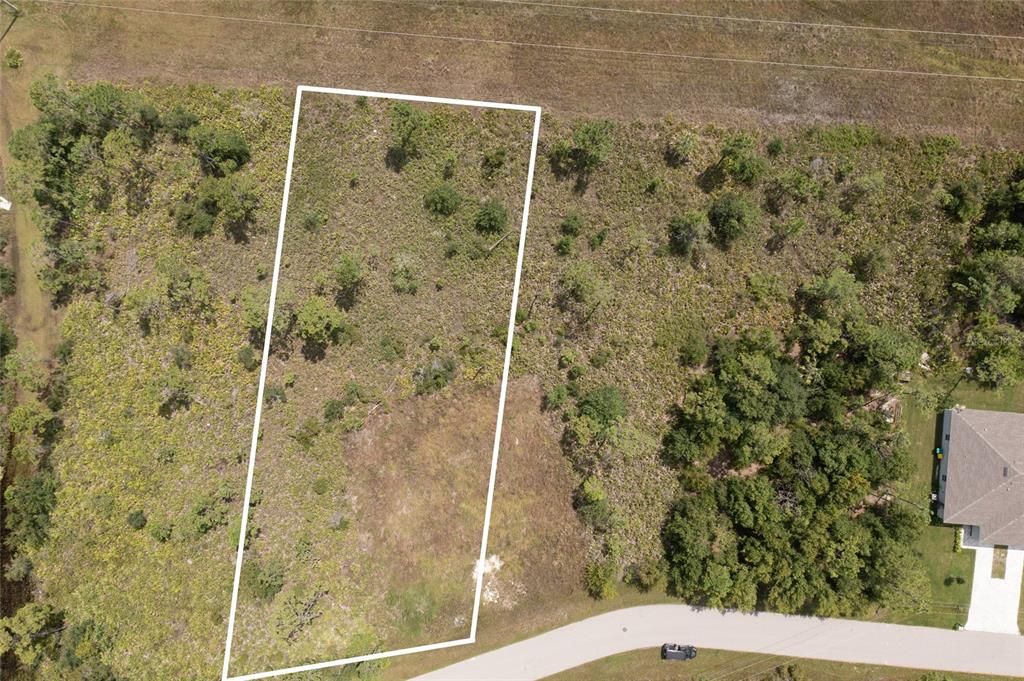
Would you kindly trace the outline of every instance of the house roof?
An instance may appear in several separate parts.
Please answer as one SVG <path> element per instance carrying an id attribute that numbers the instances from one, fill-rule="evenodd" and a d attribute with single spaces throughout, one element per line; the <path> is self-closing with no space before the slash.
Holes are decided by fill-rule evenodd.
<path id="1" fill-rule="evenodd" d="M 978 526 L 982 543 L 1006 545 L 1024 549 L 1024 414 L 966 409 L 952 409 L 947 449 L 947 474 L 943 520 L 948 523 Z"/>

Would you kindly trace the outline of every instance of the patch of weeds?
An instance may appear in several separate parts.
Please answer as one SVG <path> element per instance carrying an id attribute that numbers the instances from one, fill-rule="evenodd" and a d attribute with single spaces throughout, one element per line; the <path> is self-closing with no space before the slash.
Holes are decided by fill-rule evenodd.
<path id="1" fill-rule="evenodd" d="M 492 179 L 495 175 L 505 164 L 507 153 L 504 148 L 496 148 L 484 153 L 481 163 L 482 173 L 485 179 Z"/>
<path id="2" fill-rule="evenodd" d="M 277 403 L 287 403 L 287 395 L 284 387 L 279 385 L 266 386 L 264 397 L 264 403 L 268 408 Z"/>
<path id="3" fill-rule="evenodd" d="M 426 365 L 417 369 L 414 376 L 416 385 L 415 390 L 418 395 L 435 393 L 446 386 L 454 376 L 457 368 L 455 359 L 450 357 L 434 358 Z"/>
<path id="4" fill-rule="evenodd" d="M 261 564 L 253 555 L 243 561 L 240 579 L 240 587 L 249 598 L 264 602 L 269 602 L 282 590 L 285 580 L 285 573 L 284 568 L 281 564 L 274 561 L 270 561 Z"/>
<path id="5" fill-rule="evenodd" d="M 309 452 L 313 446 L 322 429 L 322 424 L 318 419 L 308 418 L 302 422 L 299 426 L 290 436 L 301 448 L 304 452 Z"/>
<path id="6" fill-rule="evenodd" d="M 414 271 L 412 261 L 407 258 L 398 257 L 390 273 L 392 287 L 396 293 L 412 295 L 418 291 L 420 283 Z"/>

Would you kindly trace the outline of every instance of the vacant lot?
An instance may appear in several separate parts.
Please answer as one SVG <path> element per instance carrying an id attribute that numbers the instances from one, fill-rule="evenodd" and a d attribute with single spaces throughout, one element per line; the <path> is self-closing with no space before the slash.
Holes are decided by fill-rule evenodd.
<path id="1" fill-rule="evenodd" d="M 474 566 L 479 554 L 500 380 L 532 135 L 533 114 L 309 93 L 303 97 L 267 376 L 262 436 L 257 455 L 251 537 L 241 598 L 234 673 L 243 673 L 467 637 L 475 590 Z M 242 292 L 252 335 L 263 336 L 266 283 Z M 273 578 L 272 590 L 249 586 Z"/>

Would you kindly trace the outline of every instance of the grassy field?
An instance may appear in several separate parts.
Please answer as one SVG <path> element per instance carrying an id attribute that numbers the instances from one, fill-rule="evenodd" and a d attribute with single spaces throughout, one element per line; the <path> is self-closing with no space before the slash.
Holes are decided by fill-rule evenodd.
<path id="1" fill-rule="evenodd" d="M 937 673 L 891 667 L 849 664 L 702 649 L 695 660 L 684 662 L 663 661 L 657 648 L 615 655 L 548 678 L 552 681 L 582 681 L 586 679 L 619 679 L 633 681 L 796 681 L 826 679 L 833 681 L 1000 681 L 1006 678 L 981 675 Z"/>

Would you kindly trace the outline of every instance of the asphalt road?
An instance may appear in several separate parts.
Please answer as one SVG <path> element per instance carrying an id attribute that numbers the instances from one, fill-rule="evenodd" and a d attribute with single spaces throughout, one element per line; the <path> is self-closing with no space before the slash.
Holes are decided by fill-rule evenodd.
<path id="1" fill-rule="evenodd" d="M 675 642 L 713 649 L 923 669 L 1024 677 L 1024 636 L 845 620 L 780 615 L 771 613 L 746 614 L 694 608 L 686 605 L 655 605 L 622 609 L 577 622 L 418 677 L 414 681 L 515 681 L 540 679 L 606 656 L 637 649 L 659 647 L 664 642 Z"/>

